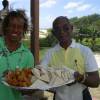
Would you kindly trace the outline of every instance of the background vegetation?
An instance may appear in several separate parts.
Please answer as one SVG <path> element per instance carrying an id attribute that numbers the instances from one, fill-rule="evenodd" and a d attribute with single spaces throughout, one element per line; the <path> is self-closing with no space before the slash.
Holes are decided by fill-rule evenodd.
<path id="1" fill-rule="evenodd" d="M 88 46 L 94 51 L 100 51 L 100 15 L 98 14 L 92 14 L 94 15 L 84 16 L 80 18 L 76 17 L 70 19 L 70 20 L 73 25 L 73 37 L 77 42 L 81 42 L 83 44 Z M 57 41 L 53 35 L 51 34 L 51 30 L 53 29 L 47 29 L 47 34 L 49 35 L 45 38 L 40 39 L 40 47 L 50 47 L 56 44 L 57 42 Z"/>

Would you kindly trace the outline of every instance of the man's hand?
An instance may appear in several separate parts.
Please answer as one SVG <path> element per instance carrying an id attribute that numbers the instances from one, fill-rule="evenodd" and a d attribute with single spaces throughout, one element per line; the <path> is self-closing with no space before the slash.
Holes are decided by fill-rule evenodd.
<path id="1" fill-rule="evenodd" d="M 84 79 L 84 75 L 83 75 L 78 72 L 74 72 L 74 75 L 75 81 L 81 83 Z"/>

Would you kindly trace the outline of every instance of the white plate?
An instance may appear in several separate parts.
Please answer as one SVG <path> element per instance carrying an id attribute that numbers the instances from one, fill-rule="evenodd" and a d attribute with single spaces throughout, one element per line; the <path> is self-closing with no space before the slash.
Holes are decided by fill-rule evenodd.
<path id="1" fill-rule="evenodd" d="M 44 71 L 47 77 L 47 74 L 49 78 L 49 82 L 46 82 L 45 78 L 44 77 L 44 81 L 41 76 L 39 77 L 35 76 L 38 77 L 36 79 L 31 86 L 27 87 L 20 87 L 12 86 L 7 83 L 4 81 L 2 81 L 5 85 L 18 90 L 23 90 L 27 91 L 27 90 L 31 91 L 34 90 L 32 91 L 41 90 L 47 90 L 51 88 L 62 86 L 68 84 L 73 83 L 75 80 L 73 75 L 74 71 L 71 69 L 65 67 L 61 68 L 51 68 L 43 69 L 46 71 Z"/>
<path id="2" fill-rule="evenodd" d="M 35 89 L 31 87 L 20 87 L 9 85 L 7 82 L 3 81 L 2 82 L 3 84 L 9 87 L 17 90 L 30 91 L 40 91 L 40 89 Z"/>

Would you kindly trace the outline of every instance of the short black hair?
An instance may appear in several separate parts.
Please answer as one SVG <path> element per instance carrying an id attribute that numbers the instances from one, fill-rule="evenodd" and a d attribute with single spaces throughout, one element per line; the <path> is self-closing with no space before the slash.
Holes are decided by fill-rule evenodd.
<path id="1" fill-rule="evenodd" d="M 59 20 L 64 19 L 69 23 L 70 23 L 68 18 L 65 16 L 60 16 L 56 18 L 53 22 L 53 28 L 54 30 L 55 26 Z"/>
<path id="2" fill-rule="evenodd" d="M 14 11 L 10 11 L 5 17 L 2 24 L 2 29 L 4 36 L 7 32 L 7 29 L 9 26 L 10 19 L 11 21 L 13 17 L 14 18 L 15 16 L 15 18 L 18 17 L 24 20 L 24 29 L 23 29 L 25 34 L 26 30 L 27 32 L 28 26 L 28 20 L 24 11 L 22 10 L 12 10 Z"/>
<path id="3" fill-rule="evenodd" d="M 70 25 L 70 23 L 69 19 L 65 16 L 58 16 L 58 18 L 57 16 L 53 22 L 52 29 L 52 33 L 55 37 L 58 33 L 55 32 L 55 30 L 56 26 L 59 21 L 60 20 L 64 20 L 68 22 Z"/>

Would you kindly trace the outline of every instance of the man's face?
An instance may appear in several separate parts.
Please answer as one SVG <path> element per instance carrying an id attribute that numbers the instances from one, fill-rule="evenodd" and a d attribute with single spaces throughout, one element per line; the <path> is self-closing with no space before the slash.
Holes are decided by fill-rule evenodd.
<path id="1" fill-rule="evenodd" d="M 9 25 L 7 29 L 6 39 L 7 37 L 10 41 L 15 42 L 20 42 L 23 36 L 24 28 L 24 20 L 18 17 L 17 17 L 13 18 L 13 19 L 9 21 Z"/>
<path id="2" fill-rule="evenodd" d="M 71 36 L 72 32 L 72 27 L 69 22 L 64 19 L 60 19 L 56 24 L 54 28 L 54 30 L 56 34 L 56 36 L 59 41 L 62 47 L 63 46 L 64 47 L 65 45 L 65 47 L 69 46 L 70 43 L 72 38 Z"/>

